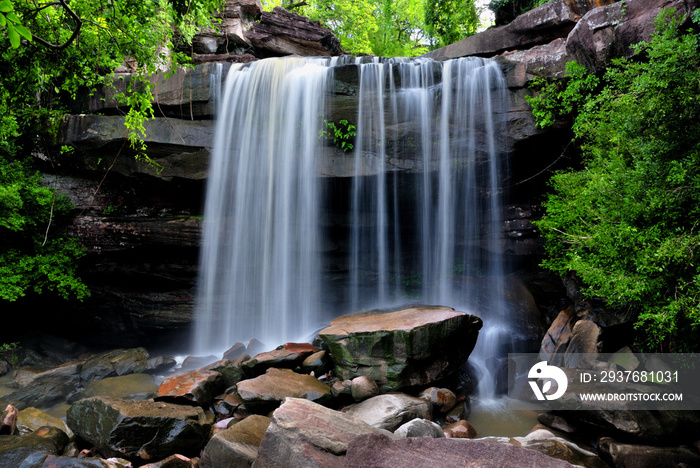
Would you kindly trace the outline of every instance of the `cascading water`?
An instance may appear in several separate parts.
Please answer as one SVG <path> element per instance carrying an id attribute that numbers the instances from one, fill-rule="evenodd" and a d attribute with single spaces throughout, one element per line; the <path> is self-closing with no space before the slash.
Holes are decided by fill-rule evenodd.
<path id="1" fill-rule="evenodd" d="M 436 62 L 424 59 L 349 59 L 272 59 L 231 67 L 219 111 L 207 195 L 195 334 L 196 352 L 222 350 L 235 342 L 256 338 L 272 345 L 304 338 L 333 316 L 374 307 L 386 307 L 413 302 L 447 305 L 483 316 L 486 325 L 482 334 L 496 335 L 499 343 L 508 335 L 500 235 L 502 227 L 500 182 L 506 170 L 500 153 L 504 136 L 505 85 L 496 62 L 475 58 Z M 337 287 L 324 272 L 323 201 L 326 195 L 317 170 L 327 143 L 320 136 L 326 116 L 335 111 L 328 108 L 336 66 L 355 67 L 359 78 L 354 91 L 357 106 L 342 117 L 358 127 L 353 152 L 343 156 L 354 160 L 354 172 L 347 196 L 349 222 L 343 287 Z M 480 341 L 475 353 L 485 360 L 492 344 Z"/>

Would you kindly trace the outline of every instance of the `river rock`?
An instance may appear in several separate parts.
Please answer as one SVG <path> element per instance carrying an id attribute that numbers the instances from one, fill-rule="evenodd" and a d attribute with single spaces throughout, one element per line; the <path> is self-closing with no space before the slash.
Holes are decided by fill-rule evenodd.
<path id="1" fill-rule="evenodd" d="M 163 458 L 174 453 L 180 453 L 188 456 L 197 454 L 206 441 L 211 429 L 204 412 L 200 407 L 182 406 L 164 402 L 144 401 L 132 401 L 103 397 L 92 397 L 78 402 L 71 406 L 67 413 L 67 424 L 76 435 L 95 446 L 102 455 L 145 461 Z"/>
<path id="2" fill-rule="evenodd" d="M 63 420 L 48 414 L 47 413 L 36 408 L 30 407 L 31 408 L 26 408 L 17 414 L 17 425 L 21 432 L 32 432 L 44 427 L 54 427 L 66 433 L 70 438 L 74 435 Z"/>
<path id="3" fill-rule="evenodd" d="M 223 354 L 223 359 L 232 360 L 245 354 L 246 354 L 246 345 L 240 342 L 237 342 Z"/>
<path id="4" fill-rule="evenodd" d="M 251 415 L 240 422 L 215 435 L 204 448 L 201 458 L 201 468 L 210 468 L 226 467 L 233 468 L 249 468 L 258 456 L 258 448 L 270 423 L 270 418 L 258 415 Z"/>
<path id="5" fill-rule="evenodd" d="M 252 379 L 241 381 L 237 386 L 237 390 L 246 407 L 252 412 L 265 413 L 280 405 L 286 397 L 301 398 L 322 404 L 330 400 L 331 396 L 331 388 L 311 375 L 298 374 L 288 369 L 282 369 L 270 368 L 267 373 Z"/>
<path id="6" fill-rule="evenodd" d="M 390 431 L 394 431 L 403 424 L 413 419 L 431 419 L 432 415 L 431 405 L 428 401 L 418 398 L 403 394 L 386 394 L 373 397 L 360 403 L 345 408 L 343 412 L 357 419 L 361 420 L 374 427 Z"/>
<path id="7" fill-rule="evenodd" d="M 330 325 L 318 334 L 327 345 L 334 362 L 336 375 L 343 379 L 351 379 L 360 375 L 366 375 L 374 379 L 382 391 L 394 391 L 402 388 L 429 384 L 446 376 L 458 369 L 467 359 L 474 347 L 482 322 L 480 318 L 445 307 L 425 306 L 392 311 L 372 311 L 343 316 L 331 321 Z"/>
<path id="8" fill-rule="evenodd" d="M 451 390 L 444 388 L 431 387 L 424 390 L 417 396 L 431 403 L 433 408 L 441 413 L 447 413 L 456 406 L 457 398 Z"/>
<path id="9" fill-rule="evenodd" d="M 302 371 L 306 373 L 310 373 L 312 372 L 317 376 L 324 374 L 328 371 L 330 362 L 327 351 L 321 350 L 310 355 L 302 362 L 301 367 Z"/>
<path id="10" fill-rule="evenodd" d="M 386 433 L 350 416 L 303 399 L 289 398 L 273 413 L 271 423 L 260 445 L 257 459 L 253 465 L 254 468 L 344 468 L 348 466 L 364 466 L 360 465 L 345 464 L 345 454 L 349 443 L 358 435 L 379 432 L 395 438 L 392 433 Z"/>
<path id="11" fill-rule="evenodd" d="M 462 466 L 512 468 L 527 466 L 541 468 L 574 468 L 570 463 L 550 457 L 538 452 L 513 446 L 444 438 L 413 438 L 394 440 L 379 434 L 360 435 L 349 444 L 346 458 L 347 466 L 381 468 L 415 468 L 458 467 Z"/>
<path id="12" fill-rule="evenodd" d="M 17 408 L 11 405 L 7 405 L 4 410 L 0 418 L 0 434 L 11 435 L 15 434 L 17 428 L 18 418 L 18 412 Z"/>
<path id="13" fill-rule="evenodd" d="M 155 463 L 150 463 L 142 466 L 141 468 L 196 468 L 200 467 L 198 458 L 190 458 L 179 454 L 175 454 L 165 459 Z"/>
<path id="14" fill-rule="evenodd" d="M 240 356 L 233 361 L 227 359 L 223 359 L 198 369 L 201 370 L 205 370 L 217 372 L 221 375 L 224 387 L 227 388 L 232 387 L 245 378 L 245 374 L 243 370 L 240 366 L 242 360 L 241 358 L 248 355 Z"/>
<path id="15" fill-rule="evenodd" d="M 249 375 L 256 376 L 263 374 L 268 369 L 272 367 L 293 369 L 301 365 L 304 360 L 311 355 L 319 351 L 319 349 L 308 343 L 287 343 L 271 351 L 263 352 L 256 355 L 248 361 L 243 363 L 242 366 Z"/>
<path id="16" fill-rule="evenodd" d="M 110 377 L 91 382 L 82 393 L 83 398 L 98 396 L 103 396 L 117 398 L 123 398 L 131 400 L 143 400 L 152 398 L 157 393 L 158 388 L 152 375 L 144 374 L 132 374 L 122 376 Z"/>
<path id="17" fill-rule="evenodd" d="M 59 382 L 33 382 L 25 387 L 2 397 L 0 400 L 14 406 L 19 410 L 29 407 L 34 407 L 42 409 L 46 409 L 64 401 L 73 392 L 75 392 L 75 386 Z"/>
<path id="18" fill-rule="evenodd" d="M 427 437 L 438 438 L 446 436 L 442 429 L 438 424 L 426 419 L 414 419 L 402 425 L 394 431 L 394 435 L 401 437 Z"/>
<path id="19" fill-rule="evenodd" d="M 477 433 L 473 426 L 469 422 L 465 420 L 459 420 L 444 427 L 443 429 L 445 437 L 452 438 L 473 439 L 477 437 Z"/>
<path id="20" fill-rule="evenodd" d="M 0 436 L 0 466 L 5 467 L 19 467 L 28 458 L 37 452 L 56 455 L 61 451 L 68 441 L 68 437 L 62 430 L 52 427 L 43 427 L 25 436 Z"/>
<path id="21" fill-rule="evenodd" d="M 141 373 L 146 370 L 149 357 L 148 352 L 143 348 L 133 348 L 131 349 L 117 349 L 98 354 L 91 357 L 85 361 L 80 372 L 80 377 L 83 382 L 88 382 L 108 377 L 124 375 L 134 373 Z"/>
<path id="22" fill-rule="evenodd" d="M 43 371 L 37 372 L 30 370 L 28 372 L 18 371 L 15 374 L 15 380 L 21 388 L 26 387 L 33 383 L 52 382 L 60 382 L 69 385 L 79 385 L 81 382 L 80 374 L 85 361 L 75 361 L 60 365 L 54 368 Z"/>
<path id="23" fill-rule="evenodd" d="M 155 400 L 181 404 L 199 405 L 205 408 L 211 404 L 215 396 L 219 394 L 225 389 L 222 376 L 217 372 L 205 370 L 195 370 L 188 372 L 174 375 L 165 379 L 159 387 Z"/>
<path id="24" fill-rule="evenodd" d="M 603 458 L 615 467 L 622 468 L 674 468 L 682 466 L 695 467 L 700 466 L 700 455 L 688 447 L 662 447 L 639 445 L 626 444 L 618 442 L 613 439 L 604 437 L 599 440 L 599 450 Z"/>
<path id="25" fill-rule="evenodd" d="M 379 389 L 377 383 L 369 377 L 365 376 L 358 376 L 351 380 L 350 392 L 354 400 L 358 402 L 362 401 L 379 394 Z"/>

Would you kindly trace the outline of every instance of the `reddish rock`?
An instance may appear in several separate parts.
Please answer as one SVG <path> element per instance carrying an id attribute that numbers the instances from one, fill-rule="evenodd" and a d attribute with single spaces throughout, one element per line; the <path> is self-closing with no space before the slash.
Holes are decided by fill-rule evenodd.
<path id="1" fill-rule="evenodd" d="M 240 382 L 237 387 L 238 392 L 245 406 L 252 412 L 265 413 L 280 405 L 287 397 L 302 398 L 320 403 L 330 400 L 331 396 L 330 387 L 311 376 L 297 373 L 287 369 L 270 368 L 267 373 L 258 377 Z"/>
<path id="2" fill-rule="evenodd" d="M 252 415 L 227 429 L 216 434 L 203 449 L 201 460 L 201 468 L 246 467 L 251 466 L 258 454 L 258 448 L 270 423 L 270 418 L 258 415 Z"/>
<path id="3" fill-rule="evenodd" d="M 444 388 L 431 387 L 424 390 L 417 396 L 428 401 L 433 405 L 433 408 L 442 413 L 446 413 L 455 407 L 457 400 L 456 396 L 451 390 Z"/>
<path id="4" fill-rule="evenodd" d="M 17 408 L 11 405 L 7 405 L 4 411 L 0 417 L 0 434 L 14 435 L 17 425 L 18 416 L 18 412 Z"/>
<path id="5" fill-rule="evenodd" d="M 352 397 L 356 401 L 362 401 L 379 394 L 379 389 L 376 382 L 368 376 L 359 376 L 351 380 L 351 386 L 350 388 Z"/>
<path id="6" fill-rule="evenodd" d="M 260 353 L 256 355 L 251 359 L 243 363 L 242 366 L 246 372 L 252 375 L 261 375 L 268 369 L 273 367 L 278 368 L 288 368 L 292 369 L 301 365 L 306 358 L 319 351 L 319 349 L 308 343 L 287 343 L 274 350 Z"/>
<path id="7" fill-rule="evenodd" d="M 443 427 L 443 431 L 446 437 L 453 438 L 472 439 L 477 437 L 477 432 L 469 422 L 465 420 L 460 420 L 458 421 Z"/>
<path id="8" fill-rule="evenodd" d="M 271 423 L 259 447 L 257 459 L 253 466 L 257 468 L 338 468 L 368 466 L 363 464 L 345 464 L 345 454 L 348 446 L 358 435 L 379 432 L 384 432 L 352 417 L 306 400 L 289 398 L 273 413 Z"/>
<path id="9" fill-rule="evenodd" d="M 700 466 L 700 455 L 687 447 L 661 447 L 620 443 L 608 437 L 604 437 L 599 440 L 599 449 L 601 457 L 616 467 L 623 468 L 661 468 L 694 467 Z"/>
<path id="10" fill-rule="evenodd" d="M 376 468 L 424 468 L 447 467 L 482 467 L 515 468 L 526 467 L 549 468 L 574 468 L 570 463 L 550 457 L 535 451 L 513 446 L 471 441 L 464 441 L 445 438 L 433 438 L 425 437 L 394 440 L 382 435 L 374 434 L 360 435 L 350 443 L 347 450 L 346 466 L 351 467 Z"/>
<path id="11" fill-rule="evenodd" d="M 203 370 L 197 370 L 175 375 L 164 380 L 159 387 L 157 395 L 154 399 L 157 401 L 165 401 L 173 403 L 196 405 L 204 407 L 208 407 L 214 399 L 214 396 L 219 394 L 224 390 L 222 376 L 218 373 L 213 371 Z"/>

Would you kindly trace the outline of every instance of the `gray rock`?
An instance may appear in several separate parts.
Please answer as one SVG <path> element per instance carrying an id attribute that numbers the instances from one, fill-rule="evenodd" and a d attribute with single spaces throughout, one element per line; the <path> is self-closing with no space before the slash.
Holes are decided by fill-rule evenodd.
<path id="1" fill-rule="evenodd" d="M 402 425 L 393 432 L 397 436 L 406 438 L 409 437 L 427 437 L 438 438 L 445 437 L 445 434 L 439 425 L 429 420 L 423 419 L 414 419 Z"/>
<path id="2" fill-rule="evenodd" d="M 91 357 L 85 361 L 80 372 L 80 379 L 85 383 L 107 377 L 117 376 L 135 373 L 141 373 L 146 370 L 149 357 L 148 352 L 143 348 L 133 348 L 131 349 L 121 349 L 113 350 L 98 354 Z"/>
<path id="3" fill-rule="evenodd" d="M 34 463 L 37 457 L 34 453 L 39 452 L 44 455 L 49 454 L 57 455 L 61 451 L 68 441 L 68 437 L 62 430 L 52 427 L 43 427 L 25 436 L 0 436 L 0 466 L 7 467 L 19 467 L 23 462 Z"/>
<path id="4" fill-rule="evenodd" d="M 604 437 L 599 440 L 599 449 L 601 456 L 615 467 L 654 468 L 674 468 L 682 466 L 692 467 L 700 466 L 700 456 L 696 451 L 686 447 L 660 447 L 652 446 L 627 444 L 618 442 L 613 439 Z"/>
<path id="5" fill-rule="evenodd" d="M 258 457 L 253 465 L 254 468 L 345 468 L 345 455 L 349 443 L 359 435 L 378 432 L 394 437 L 392 433 L 386 433 L 350 416 L 303 399 L 289 398 L 273 413 L 271 423 L 259 447 Z"/>
<path id="6" fill-rule="evenodd" d="M 374 427 L 390 431 L 394 431 L 403 424 L 414 419 L 431 419 L 432 415 L 431 405 L 428 401 L 418 398 L 403 394 L 386 394 L 373 397 L 360 403 L 345 408 L 343 412 L 357 419 L 361 420 Z"/>
<path id="7" fill-rule="evenodd" d="M 128 375 L 111 377 L 91 382 L 82 393 L 83 398 L 98 396 L 104 396 L 116 398 L 123 398 L 133 400 L 151 399 L 158 392 L 158 387 L 153 376 L 146 374 L 130 374 Z"/>
<path id="8" fill-rule="evenodd" d="M 103 397 L 92 397 L 78 402 L 71 406 L 67 413 L 67 424 L 76 435 L 95 446 L 98 452 L 109 457 L 121 457 L 134 461 L 144 461 L 163 458 L 176 452 L 185 455 L 196 455 L 206 442 L 210 429 L 210 425 L 202 409 L 198 407 L 173 405 L 169 403 L 149 401 L 132 401 Z"/>
<path id="9" fill-rule="evenodd" d="M 201 468 L 210 468 L 226 467 L 233 468 L 249 468 L 258 456 L 258 448 L 270 423 L 270 418 L 258 415 L 251 415 L 240 422 L 215 435 L 204 448 L 201 458 Z"/>
<path id="10" fill-rule="evenodd" d="M 357 376 L 351 382 L 350 393 L 355 401 L 362 401 L 379 394 L 379 389 L 376 382 L 368 376 Z"/>

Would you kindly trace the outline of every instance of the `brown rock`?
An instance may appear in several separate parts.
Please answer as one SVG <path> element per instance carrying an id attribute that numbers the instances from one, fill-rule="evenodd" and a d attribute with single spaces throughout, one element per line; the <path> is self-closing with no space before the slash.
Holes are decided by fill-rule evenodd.
<path id="1" fill-rule="evenodd" d="M 432 407 L 441 413 L 446 413 L 455 407 L 457 400 L 456 396 L 451 390 L 444 388 L 431 387 L 424 390 L 417 396 L 428 401 L 434 406 Z"/>
<path id="2" fill-rule="evenodd" d="M 242 366 L 249 375 L 261 375 L 268 369 L 272 367 L 293 369 L 301 365 L 304 360 L 311 355 L 319 351 L 319 349 L 308 343 L 287 343 L 274 350 L 257 354 L 251 359 L 243 363 Z"/>
<path id="3" fill-rule="evenodd" d="M 318 23 L 288 11 L 280 7 L 276 7 L 272 12 L 263 12 L 259 22 L 252 24 L 250 29 L 245 33 L 245 37 L 254 48 L 254 52 L 257 57 L 275 57 L 289 55 L 312 56 L 337 56 L 343 53 L 338 39 L 331 31 L 323 27 Z"/>
<path id="4" fill-rule="evenodd" d="M 478 467 L 518 468 L 522 467 L 553 468 L 573 468 L 571 464 L 542 454 L 538 452 L 513 446 L 442 438 L 411 438 L 395 440 L 376 434 L 360 435 L 349 444 L 346 459 L 347 466 L 373 468 L 414 468 L 459 467 L 469 466 Z"/>
<path id="5" fill-rule="evenodd" d="M 452 438 L 461 438 L 472 439 L 477 437 L 477 432 L 469 422 L 465 420 L 460 420 L 458 421 L 443 427 L 443 430 L 445 434 L 445 437 Z"/>
<path id="6" fill-rule="evenodd" d="M 223 359 L 233 360 L 234 359 L 245 354 L 246 354 L 246 347 L 244 343 L 238 342 L 226 351 L 225 351 L 223 355 Z"/>
<path id="7" fill-rule="evenodd" d="M 208 407 L 216 396 L 224 390 L 222 377 L 218 372 L 203 370 L 195 370 L 188 372 L 175 375 L 167 378 L 162 382 L 154 399 L 157 401 L 165 401 L 173 403 L 196 405 Z"/>
<path id="8" fill-rule="evenodd" d="M 560 312 L 547 331 L 542 341 L 540 352 L 540 359 L 549 361 L 556 354 L 564 352 L 570 341 L 573 327 L 577 319 L 573 306 Z M 551 362 L 555 365 L 557 363 Z"/>
<path id="9" fill-rule="evenodd" d="M 387 394 L 376 396 L 354 405 L 345 408 L 343 412 L 357 419 L 361 420 L 374 427 L 390 431 L 394 431 L 403 424 L 413 419 L 431 419 L 432 412 L 430 403 L 422 399 L 403 394 Z"/>
<path id="10" fill-rule="evenodd" d="M 150 463 L 142 466 L 141 468 L 195 468 L 199 466 L 196 459 L 189 458 L 178 454 L 174 454 L 156 463 Z"/>
<path id="11" fill-rule="evenodd" d="M 252 415 L 227 429 L 216 434 L 205 447 L 202 453 L 201 462 L 202 468 L 214 468 L 225 467 L 234 468 L 251 466 L 258 454 L 258 448 L 270 423 L 270 418 L 264 416 Z"/>
<path id="12" fill-rule="evenodd" d="M 0 417 L 0 434 L 14 435 L 17 425 L 18 416 L 18 412 L 17 408 L 11 405 L 7 405 L 5 409 Z"/>
<path id="13" fill-rule="evenodd" d="M 266 413 L 279 405 L 288 397 L 301 398 L 320 403 L 327 401 L 331 398 L 330 387 L 321 382 L 312 376 L 299 374 L 287 369 L 270 368 L 267 373 L 256 378 L 242 381 L 237 386 L 238 393 L 247 409 L 257 413 Z"/>
<path id="14" fill-rule="evenodd" d="M 351 380 L 351 386 L 350 388 L 352 397 L 356 401 L 362 401 L 379 394 L 379 389 L 376 382 L 368 376 L 359 376 Z"/>

